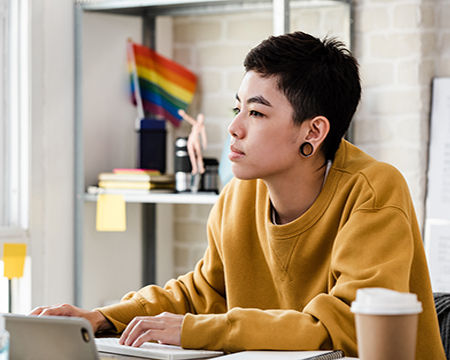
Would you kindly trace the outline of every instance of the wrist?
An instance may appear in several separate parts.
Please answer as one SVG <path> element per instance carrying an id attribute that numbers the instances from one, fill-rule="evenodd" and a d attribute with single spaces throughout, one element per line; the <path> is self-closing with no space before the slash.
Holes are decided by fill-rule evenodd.
<path id="1" fill-rule="evenodd" d="M 108 330 L 113 328 L 113 327 L 111 323 L 100 311 L 96 310 L 95 310 L 91 312 L 91 316 L 90 321 L 93 327 L 94 334 L 95 333 L 99 331 L 103 331 Z"/>

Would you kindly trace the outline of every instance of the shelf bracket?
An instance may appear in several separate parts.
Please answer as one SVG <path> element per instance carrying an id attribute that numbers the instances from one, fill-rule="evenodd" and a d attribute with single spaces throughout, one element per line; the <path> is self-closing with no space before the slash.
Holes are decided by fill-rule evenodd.
<path id="1" fill-rule="evenodd" d="M 290 30 L 289 4 L 289 0 L 273 0 L 273 35 L 276 36 L 284 34 L 289 32 Z"/>

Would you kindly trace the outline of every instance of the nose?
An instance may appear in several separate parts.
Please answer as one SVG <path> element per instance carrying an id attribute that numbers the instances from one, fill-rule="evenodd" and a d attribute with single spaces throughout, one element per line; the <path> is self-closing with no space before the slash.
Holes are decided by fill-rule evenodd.
<path id="1" fill-rule="evenodd" d="M 245 132 L 242 122 L 240 114 L 237 114 L 234 118 L 230 125 L 228 127 L 228 131 L 232 137 L 241 139 L 244 136 Z"/>

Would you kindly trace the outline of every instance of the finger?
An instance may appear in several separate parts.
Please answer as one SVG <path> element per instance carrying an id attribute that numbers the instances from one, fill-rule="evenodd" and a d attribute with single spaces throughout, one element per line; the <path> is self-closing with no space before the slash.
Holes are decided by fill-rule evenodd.
<path id="1" fill-rule="evenodd" d="M 164 324 L 160 320 L 153 317 L 142 317 L 138 318 L 134 318 L 136 319 L 124 342 L 125 345 L 131 346 L 140 335 L 148 330 L 153 329 L 160 329 L 164 327 Z"/>
<path id="2" fill-rule="evenodd" d="M 74 308 L 67 304 L 60 304 L 62 305 L 50 306 L 52 307 L 47 307 L 40 312 L 39 316 L 71 316 L 75 315 L 75 313 Z"/>
<path id="3" fill-rule="evenodd" d="M 61 313 L 60 309 L 56 308 L 47 308 L 40 312 L 39 316 L 56 316 L 61 314 Z"/>
<path id="4" fill-rule="evenodd" d="M 119 344 L 124 345 L 127 339 L 129 334 L 133 329 L 138 320 L 139 321 L 137 317 L 135 317 L 127 326 L 119 339 Z"/>
<path id="5" fill-rule="evenodd" d="M 181 117 L 192 125 L 194 126 L 196 123 L 195 119 L 193 118 L 184 111 L 185 110 L 180 109 L 179 108 L 178 113 Z"/>
<path id="6" fill-rule="evenodd" d="M 174 329 L 170 329 L 158 330 L 152 329 L 148 330 L 139 336 L 132 345 L 134 347 L 139 347 L 146 342 L 152 341 L 156 341 L 163 344 L 177 345 L 180 346 L 182 342 L 177 341 L 177 337 L 178 333 Z"/>
<path id="7" fill-rule="evenodd" d="M 162 331 L 161 330 L 149 329 L 143 333 L 135 340 L 131 346 L 135 347 L 139 347 L 146 342 L 159 340 L 156 338 L 160 336 L 161 336 Z"/>
<path id="8" fill-rule="evenodd" d="M 124 343 L 124 344 L 128 346 L 132 346 L 132 345 L 139 336 L 144 332 L 148 330 L 148 329 L 149 328 L 145 329 L 142 328 L 143 320 L 139 320 L 133 327 L 129 333 Z"/>
<path id="9" fill-rule="evenodd" d="M 159 343 L 176 345 L 181 346 L 181 331 L 184 315 L 169 313 L 165 312 L 156 316 L 156 318 L 160 318 L 162 327 L 159 329 L 152 329 L 150 337 L 146 337 L 146 341 L 153 340 L 157 340 Z M 136 342 L 136 345 L 141 345 L 141 342 Z"/>
<path id="10" fill-rule="evenodd" d="M 43 311 L 49 307 L 43 306 L 39 306 L 41 307 L 38 307 L 32 310 L 28 315 L 38 315 Z"/>

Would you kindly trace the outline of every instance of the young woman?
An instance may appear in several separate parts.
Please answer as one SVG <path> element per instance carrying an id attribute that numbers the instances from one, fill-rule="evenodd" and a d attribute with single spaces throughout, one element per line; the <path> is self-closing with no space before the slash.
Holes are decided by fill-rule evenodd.
<path id="1" fill-rule="evenodd" d="M 336 40 L 321 40 L 300 32 L 268 38 L 249 52 L 244 63 L 246 72 L 236 96 L 235 117 L 229 128 L 232 138 L 229 156 L 235 177 L 223 190 L 209 217 L 208 226 L 208 248 L 193 272 L 168 282 L 164 288 L 149 286 L 126 295 L 120 303 L 92 311 L 85 311 L 69 305 L 37 308 L 32 314 L 83 316 L 90 320 L 95 330 L 123 331 L 121 342 L 134 347 L 151 340 L 193 348 L 220 349 L 230 351 L 261 349 L 288 350 L 343 349 L 348 357 L 357 355 L 354 321 L 350 308 L 357 289 L 367 287 L 383 287 L 417 294 L 424 310 L 420 316 L 416 359 L 445 359 L 441 342 L 422 242 L 408 188 L 400 173 L 391 166 L 377 161 L 343 139 L 357 106 L 361 91 L 356 60 Z"/>

